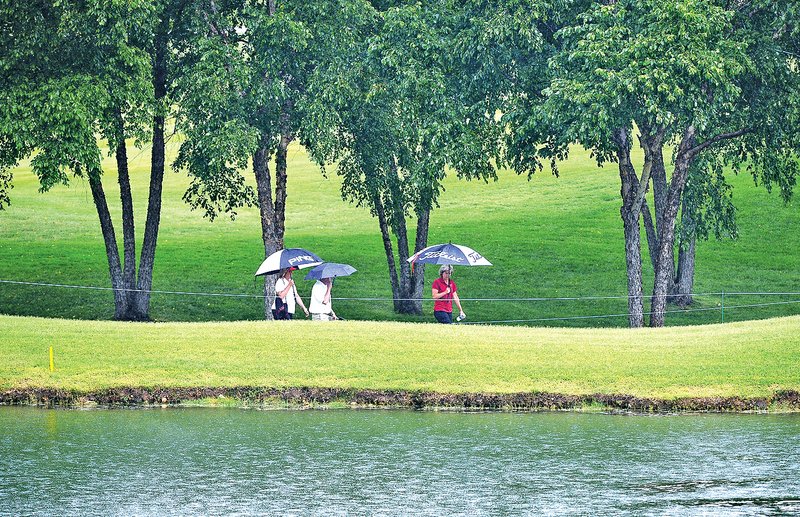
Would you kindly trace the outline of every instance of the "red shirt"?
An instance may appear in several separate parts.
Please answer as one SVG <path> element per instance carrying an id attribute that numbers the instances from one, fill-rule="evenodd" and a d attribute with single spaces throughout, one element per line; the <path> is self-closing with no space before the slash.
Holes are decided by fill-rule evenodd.
<path id="1" fill-rule="evenodd" d="M 449 283 L 451 292 L 443 297 L 434 301 L 434 311 L 442 311 L 452 313 L 453 311 L 452 306 L 453 294 L 458 290 L 456 285 L 451 279 Z M 443 293 L 448 289 L 448 284 L 440 277 L 433 281 L 432 288 L 439 293 Z"/>

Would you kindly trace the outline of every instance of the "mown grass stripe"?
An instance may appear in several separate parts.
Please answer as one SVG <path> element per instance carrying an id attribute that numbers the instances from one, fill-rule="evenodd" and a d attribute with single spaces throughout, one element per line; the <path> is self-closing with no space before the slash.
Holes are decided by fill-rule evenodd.
<path id="1" fill-rule="evenodd" d="M 392 322 L 271 322 L 146 323 L 94 322 L 7 316 L 0 316 L 0 389 L 35 387 L 88 391 L 125 386 L 220 387 L 253 386 L 278 388 L 303 386 L 325 388 L 422 391 L 440 393 L 493 393 L 624 394 L 636 397 L 666 399 L 685 397 L 769 397 L 779 390 L 800 390 L 800 317 L 714 325 L 656 329 L 577 329 L 439 325 Z M 51 374 L 48 368 L 48 347 L 54 346 L 57 369 Z"/>

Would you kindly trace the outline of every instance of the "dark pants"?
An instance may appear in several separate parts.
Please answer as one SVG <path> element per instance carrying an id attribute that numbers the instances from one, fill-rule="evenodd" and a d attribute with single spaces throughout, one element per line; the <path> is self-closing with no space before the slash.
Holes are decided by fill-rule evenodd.
<path id="1" fill-rule="evenodd" d="M 292 313 L 284 312 L 279 313 L 275 310 L 272 310 L 273 318 L 276 320 L 289 320 L 293 319 L 293 315 Z"/>
<path id="2" fill-rule="evenodd" d="M 448 324 L 452 324 L 452 312 L 438 311 L 434 311 L 434 315 L 436 319 L 439 323 Z"/>

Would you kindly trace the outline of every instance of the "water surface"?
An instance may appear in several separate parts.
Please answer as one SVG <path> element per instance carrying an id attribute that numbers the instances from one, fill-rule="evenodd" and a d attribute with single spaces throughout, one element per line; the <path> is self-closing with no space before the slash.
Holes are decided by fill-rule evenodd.
<path id="1" fill-rule="evenodd" d="M 294 411 L 183 408 L 136 410 L 52 410 L 0 406 L 0 515 L 240 515 L 379 514 L 383 515 L 642 514 L 759 515 L 800 513 L 800 415 L 706 415 L 646 416 L 563 413 L 478 413 L 332 410 Z"/>

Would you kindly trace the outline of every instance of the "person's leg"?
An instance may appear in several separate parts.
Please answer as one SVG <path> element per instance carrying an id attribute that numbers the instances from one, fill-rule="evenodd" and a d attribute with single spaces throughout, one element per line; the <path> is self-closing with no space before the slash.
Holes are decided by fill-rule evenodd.
<path id="1" fill-rule="evenodd" d="M 434 311 L 434 315 L 436 319 L 439 323 L 446 324 L 452 324 L 452 313 L 447 312 L 443 311 Z"/>
<path id="2" fill-rule="evenodd" d="M 271 310 L 273 317 L 273 319 L 276 320 L 278 319 L 278 315 L 276 310 L 274 309 Z"/>
<path id="3" fill-rule="evenodd" d="M 292 313 L 288 313 L 287 311 L 286 319 L 288 320 L 292 320 L 294 316 L 294 314 Z"/>

